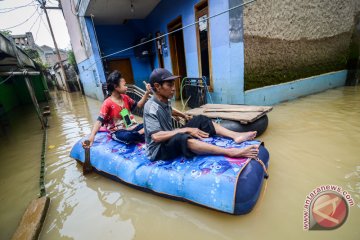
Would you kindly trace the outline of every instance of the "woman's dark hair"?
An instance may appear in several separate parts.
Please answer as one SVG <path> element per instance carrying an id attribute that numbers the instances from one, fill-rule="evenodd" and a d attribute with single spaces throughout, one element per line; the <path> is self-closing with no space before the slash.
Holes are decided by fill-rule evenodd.
<path id="1" fill-rule="evenodd" d="M 110 73 L 107 79 L 107 87 L 108 97 L 110 96 L 117 86 L 119 86 L 120 80 L 122 77 L 121 73 L 117 70 L 114 70 L 114 71 Z"/>

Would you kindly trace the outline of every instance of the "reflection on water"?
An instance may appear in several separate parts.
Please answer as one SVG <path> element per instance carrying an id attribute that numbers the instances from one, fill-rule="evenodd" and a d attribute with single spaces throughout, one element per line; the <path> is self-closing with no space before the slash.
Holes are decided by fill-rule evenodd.
<path id="1" fill-rule="evenodd" d="M 52 113 L 48 133 L 48 144 L 56 147 L 47 150 L 46 169 L 46 188 L 51 201 L 50 207 L 40 239 L 276 239 L 281 239 L 289 236 L 293 239 L 359 239 L 360 197 L 360 87 L 346 87 L 325 92 L 278 105 L 269 115 L 269 127 L 262 137 L 271 155 L 269 173 L 270 177 L 256 207 L 250 214 L 243 216 L 232 216 L 188 204 L 167 199 L 133 189 L 94 173 L 83 176 L 81 166 L 68 156 L 73 144 L 81 137 L 89 133 L 98 113 L 101 103 L 77 94 L 70 94 L 62 92 L 53 93 L 54 100 L 51 106 Z M 4 150 L 15 149 L 30 143 L 16 144 L 16 140 L 1 141 L 1 193 L 7 193 L 1 196 L 1 213 L 1 232 L 6 231 L 8 237 L 16 226 L 19 216 L 13 217 L 13 221 L 5 220 L 12 214 L 8 209 L 12 205 L 22 209 L 18 211 L 20 217 L 27 204 L 26 200 L 16 203 L 14 195 L 30 199 L 37 194 L 38 168 L 38 161 L 40 154 L 41 134 L 32 129 L 16 132 L 12 139 L 23 140 L 24 136 L 32 136 L 30 147 L 16 153 Z M 302 211 L 306 195 L 316 187 L 325 184 L 337 184 L 351 193 L 356 205 L 351 207 L 347 222 L 339 229 L 332 231 L 306 232 L 302 230 Z M 36 159 L 30 164 L 23 158 Z M 18 187 L 21 182 L 20 194 L 14 187 Z M 14 179 L 5 184 L 8 178 Z M 32 138 L 38 134 L 38 140 Z"/>
<path id="2" fill-rule="evenodd" d="M 41 148 L 43 133 L 38 119 L 33 106 L 29 105 L 8 113 L 6 117 L 8 124 L 5 128 L 0 130 L 0 221 L 0 239 L 9 239 L 16 229 L 17 225 L 29 203 L 32 199 L 36 198 L 39 193 L 39 175 Z"/>

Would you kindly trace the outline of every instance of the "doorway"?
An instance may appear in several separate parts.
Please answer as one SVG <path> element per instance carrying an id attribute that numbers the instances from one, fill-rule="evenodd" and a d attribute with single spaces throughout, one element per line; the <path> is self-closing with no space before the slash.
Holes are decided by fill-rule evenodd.
<path id="1" fill-rule="evenodd" d="M 181 79 L 185 77 L 187 73 L 186 69 L 186 65 L 185 52 L 184 45 L 183 30 L 180 30 L 176 32 L 169 35 L 169 45 L 172 64 L 172 71 L 174 75 L 177 75 L 181 77 L 175 81 L 176 93 L 176 99 L 180 99 L 180 87 Z M 174 20 L 168 24 L 168 32 L 169 32 L 182 28 L 182 19 L 180 15 L 179 17 Z"/>
<path id="2" fill-rule="evenodd" d="M 159 68 L 164 68 L 164 66 L 163 51 L 162 47 L 164 39 L 164 37 L 157 39 L 156 42 L 157 55 L 158 57 Z M 160 32 L 156 32 L 156 37 L 160 37 L 161 35 L 161 33 Z"/>
<path id="3" fill-rule="evenodd" d="M 127 84 L 134 84 L 134 78 L 131 63 L 129 58 L 125 59 L 109 60 L 107 64 L 107 65 L 109 73 L 110 73 L 115 70 L 117 70 L 121 72 L 123 78 L 125 78 Z"/>
<path id="4" fill-rule="evenodd" d="M 209 1 L 205 0 L 195 5 L 195 21 L 200 21 L 196 26 L 197 47 L 198 51 L 198 55 L 199 73 L 200 77 L 206 77 L 206 82 L 208 87 L 211 92 L 213 88 L 212 77 L 211 54 L 210 33 L 208 17 L 209 16 L 208 9 L 208 2 Z"/>

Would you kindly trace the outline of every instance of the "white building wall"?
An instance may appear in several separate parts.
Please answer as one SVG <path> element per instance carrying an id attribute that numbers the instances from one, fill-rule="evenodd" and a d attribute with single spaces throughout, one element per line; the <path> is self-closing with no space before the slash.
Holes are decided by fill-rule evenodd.
<path id="1" fill-rule="evenodd" d="M 83 37 L 82 31 L 79 24 L 79 18 L 83 18 L 78 16 L 77 17 L 76 12 L 75 5 L 72 5 L 74 1 L 65 0 L 61 0 L 61 4 L 63 9 L 64 18 L 65 18 L 72 47 L 77 63 L 80 63 L 88 58 L 85 47 L 86 42 L 85 44 Z"/>

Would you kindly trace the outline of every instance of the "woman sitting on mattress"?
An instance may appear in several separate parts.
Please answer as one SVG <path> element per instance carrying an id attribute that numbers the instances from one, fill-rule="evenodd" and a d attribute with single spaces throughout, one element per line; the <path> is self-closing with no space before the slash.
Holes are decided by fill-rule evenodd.
<path id="1" fill-rule="evenodd" d="M 151 92 L 151 88 L 149 84 L 146 85 L 146 93 L 138 103 L 125 94 L 127 90 L 126 82 L 119 71 L 115 70 L 109 76 L 107 80 L 107 86 L 108 96 L 104 101 L 101 107 L 99 116 L 96 121 L 89 138 L 90 144 L 89 148 L 93 144 L 95 136 L 101 127 L 105 125 L 107 129 L 111 133 L 111 137 L 115 140 L 126 144 L 130 144 L 144 141 L 144 131 L 143 124 L 138 124 L 131 112 L 133 110 L 137 107 L 142 108 L 147 100 Z"/>

